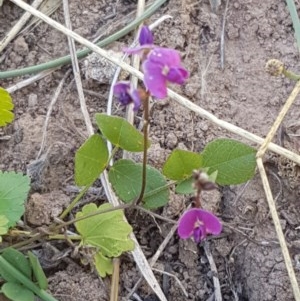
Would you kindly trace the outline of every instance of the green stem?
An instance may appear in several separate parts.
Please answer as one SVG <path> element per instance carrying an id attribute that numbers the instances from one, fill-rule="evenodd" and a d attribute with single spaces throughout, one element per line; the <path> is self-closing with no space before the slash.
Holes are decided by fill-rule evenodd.
<path id="1" fill-rule="evenodd" d="M 79 235 L 67 235 L 61 234 L 58 234 L 54 235 L 50 235 L 49 238 L 51 240 L 65 240 L 67 238 L 69 240 L 80 240 L 83 238 Z"/>
<path id="2" fill-rule="evenodd" d="M 60 229 L 64 227 L 75 223 L 82 220 L 92 217 L 97 215 L 106 213 L 111 212 L 117 210 L 122 210 L 127 208 L 132 207 L 132 203 L 128 204 L 121 205 L 104 210 L 98 211 L 98 210 L 89 214 L 82 216 L 78 218 L 73 219 L 69 221 L 61 223 L 57 225 L 50 226 L 49 229 L 51 232 L 55 232 Z"/>
<path id="3" fill-rule="evenodd" d="M 3 269 L 19 282 L 21 283 L 27 288 L 33 292 L 43 300 L 46 301 L 59 301 L 52 296 L 53 295 L 48 294 L 45 290 L 41 289 L 22 273 L 1 256 L 0 257 L 0 265 L 2 269 Z"/>
<path id="4" fill-rule="evenodd" d="M 147 9 L 142 15 L 120 30 L 108 37 L 98 42 L 96 45 L 100 47 L 104 47 L 119 39 L 127 34 L 137 27 L 141 23 L 148 18 L 160 8 L 167 0 L 157 0 L 154 4 Z M 68 56 L 62 57 L 49 62 L 21 69 L 0 72 L 0 79 L 4 79 L 9 78 L 35 73 L 41 72 L 48 69 L 55 68 L 71 63 L 71 58 L 69 54 Z M 80 51 L 76 52 L 77 58 L 80 59 L 85 57 L 93 51 L 85 49 Z"/>
<path id="5" fill-rule="evenodd" d="M 295 73 L 285 69 L 283 69 L 283 72 L 282 72 L 284 76 L 288 78 L 296 81 L 300 80 L 300 75 L 296 74 Z"/>
<path id="6" fill-rule="evenodd" d="M 63 220 L 66 216 L 74 207 L 79 201 L 91 186 L 94 183 L 92 183 L 89 185 L 84 187 L 76 197 L 71 203 L 63 212 L 59 217 L 59 219 Z"/>
<path id="7" fill-rule="evenodd" d="M 143 129 L 144 141 L 143 160 L 142 167 L 143 165 L 142 176 L 142 183 L 141 190 L 140 194 L 138 198 L 133 204 L 137 205 L 141 202 L 142 202 L 144 195 L 146 186 L 147 174 L 147 162 L 148 142 L 148 136 L 149 116 L 149 97 L 146 97 L 145 101 L 144 102 L 144 124 Z"/>

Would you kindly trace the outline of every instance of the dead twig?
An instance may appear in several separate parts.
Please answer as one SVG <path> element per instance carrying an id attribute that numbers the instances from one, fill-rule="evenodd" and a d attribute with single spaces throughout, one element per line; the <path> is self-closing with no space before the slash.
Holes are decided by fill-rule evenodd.
<path id="1" fill-rule="evenodd" d="M 229 0 L 226 1 L 226 3 L 223 18 L 221 34 L 220 46 L 221 60 L 221 67 L 222 71 L 224 69 L 225 57 L 224 43 L 225 41 L 225 31 L 226 19 L 227 15 L 228 7 Z"/>

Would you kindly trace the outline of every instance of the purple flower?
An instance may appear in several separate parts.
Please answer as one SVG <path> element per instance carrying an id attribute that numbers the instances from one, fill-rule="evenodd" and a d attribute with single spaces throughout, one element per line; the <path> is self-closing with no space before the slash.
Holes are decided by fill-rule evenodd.
<path id="1" fill-rule="evenodd" d="M 153 43 L 153 36 L 151 31 L 148 26 L 143 26 L 140 31 L 139 38 L 139 46 L 132 48 L 125 48 L 124 51 L 129 54 L 142 54 L 146 53 L 150 50 L 155 47 Z"/>
<path id="2" fill-rule="evenodd" d="M 189 76 L 188 71 L 181 65 L 181 61 L 179 53 L 175 50 L 166 48 L 160 48 L 158 47 L 151 50 L 143 64 L 144 75 L 144 82 L 146 87 L 154 97 L 161 99 L 167 97 L 167 82 L 175 83 L 180 85 L 184 83 Z"/>
<path id="3" fill-rule="evenodd" d="M 207 234 L 211 234 L 216 235 L 220 234 L 222 230 L 222 225 L 217 217 L 210 212 L 197 208 L 192 209 L 188 210 L 183 214 L 179 220 L 178 229 L 178 234 L 182 239 L 186 239 L 192 236 L 194 237 L 194 241 L 197 243 L 206 238 Z"/>
<path id="4" fill-rule="evenodd" d="M 153 45 L 153 36 L 151 31 L 148 26 L 143 26 L 140 31 L 139 38 L 139 42 L 141 46 L 144 45 Z"/>
<path id="5" fill-rule="evenodd" d="M 136 111 L 140 108 L 141 104 L 141 100 L 140 96 L 139 91 L 135 89 L 131 86 L 129 82 L 124 81 L 120 81 L 114 85 L 114 94 L 118 99 L 121 104 L 126 106 L 127 105 L 131 103 L 135 103 L 134 104 L 133 110 Z"/>

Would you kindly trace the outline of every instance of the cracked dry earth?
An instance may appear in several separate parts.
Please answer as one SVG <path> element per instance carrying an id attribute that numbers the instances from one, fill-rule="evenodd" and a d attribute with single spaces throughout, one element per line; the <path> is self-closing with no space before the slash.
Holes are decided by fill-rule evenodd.
<path id="1" fill-rule="evenodd" d="M 299 57 L 290 18 L 284 1 L 237 0 L 229 1 L 224 32 L 224 65 L 221 69 L 220 43 L 226 0 L 212 10 L 209 0 L 170 0 L 146 22 L 152 22 L 165 13 L 173 16 L 154 31 L 156 44 L 174 48 L 181 52 L 184 64 L 192 75 L 185 86 L 173 89 L 216 116 L 261 136 L 265 136 L 293 87 L 293 82 L 283 78 L 271 78 L 264 70 L 265 62 L 271 58 L 279 59 L 297 73 Z M 0 169 L 28 172 L 32 175 L 32 190 L 27 205 L 26 218 L 30 227 L 40 227 L 49 223 L 75 196 L 73 169 L 74 154 L 87 135 L 72 74 L 68 77 L 52 113 L 47 131 L 46 146 L 39 158 L 42 131 L 49 104 L 60 81 L 70 67 L 65 66 L 33 84 L 12 93 L 15 106 L 16 121 L 3 130 L 2 136 L 9 136 L 8 140 L 0 140 Z M 221 236 L 208 241 L 217 269 L 223 300 L 266 301 L 282 300 L 289 301 L 294 299 L 259 176 L 258 175 L 245 186 L 219 187 L 218 191 L 204 197 L 206 209 L 213 209 L 226 224 Z M 225 131 L 168 99 L 155 104 L 152 109 L 150 163 L 159 169 L 172 149 L 179 148 L 200 152 L 208 142 L 218 137 L 241 138 Z M 213 274 L 202 245 L 197 246 L 191 241 L 180 241 L 174 234 L 154 268 L 174 274 L 180 281 L 186 292 L 187 297 L 174 278 L 155 272 L 168 300 L 214 300 Z M 36 248 L 50 282 L 49 290 L 59 301 L 84 301 L 109 300 L 110 279 L 101 280 L 90 268 L 71 256 L 72 251 L 65 243 L 55 242 Z M 300 275 L 300 227 L 299 175 L 298 167 L 282 158 L 268 153 L 265 159 L 268 175 L 298 280 Z M 0 55 L 1 71 L 30 66 L 68 54 L 67 38 L 44 23 L 40 23 L 32 29 L 15 38 Z M 136 1 L 70 0 L 70 10 L 73 30 L 92 41 L 98 35 L 105 36 L 117 30 L 134 18 Z M 172 226 L 159 220 L 155 221 L 145 213 L 128 213 L 128 217 L 146 256 L 150 259 Z M 95 78 L 85 71 L 89 62 L 97 63 L 97 59 L 81 60 L 84 90 L 90 115 L 105 111 L 110 81 Z M 276 141 L 299 154 L 299 129 L 300 101 L 298 97 L 286 118 Z M 127 300 L 126 295 L 141 276 L 129 253 L 122 258 L 120 286 L 120 300 Z M 9 1 L 5 0 L 0 11 L 0 40 L 22 14 L 21 10 Z M 171 201 L 160 213 L 175 220 L 185 207 L 186 200 L 172 193 Z M 94 190 L 87 194 L 83 202 L 95 201 L 99 203 L 105 200 L 100 184 L 96 183 Z M 157 300 L 148 285 L 144 282 L 136 292 L 142 300 Z M 30 76 L 24 76 L 12 79 L 1 80 L 1 86 L 7 88 Z M 63 11 L 61 6 L 51 17 L 64 24 Z M 134 39 L 132 34 L 119 41 L 119 49 Z M 124 109 L 113 103 L 114 113 L 124 116 Z"/>

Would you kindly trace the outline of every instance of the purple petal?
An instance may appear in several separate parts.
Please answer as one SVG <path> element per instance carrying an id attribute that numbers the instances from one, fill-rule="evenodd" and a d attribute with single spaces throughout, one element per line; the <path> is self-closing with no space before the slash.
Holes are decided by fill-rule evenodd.
<path id="1" fill-rule="evenodd" d="M 141 29 L 139 36 L 139 41 L 140 45 L 144 45 L 148 44 L 149 45 L 153 44 L 153 36 L 151 31 L 148 26 L 143 26 Z"/>
<path id="2" fill-rule="evenodd" d="M 165 98 L 167 95 L 167 82 L 165 77 L 162 73 L 162 70 L 163 66 L 159 64 L 155 63 L 154 63 L 150 60 L 147 59 L 143 64 L 144 76 L 144 83 L 147 89 L 150 91 L 151 95 L 159 99 Z"/>
<path id="3" fill-rule="evenodd" d="M 193 235 L 195 228 L 195 223 L 197 222 L 198 218 L 198 210 L 200 210 L 196 208 L 186 211 L 180 218 L 178 224 L 178 231 L 177 229 L 178 234 L 182 239 L 186 239 Z"/>
<path id="4" fill-rule="evenodd" d="M 198 215 L 197 215 L 199 220 L 202 221 L 206 229 L 206 232 L 210 234 L 217 235 L 221 233 L 222 229 L 222 225 L 218 218 L 213 214 L 210 212 L 200 209 L 198 209 Z"/>
<path id="5" fill-rule="evenodd" d="M 130 83 L 126 81 L 120 81 L 118 82 L 114 85 L 113 92 L 116 96 L 118 96 L 124 93 L 128 93 L 128 92 L 130 88 Z"/>
<path id="6" fill-rule="evenodd" d="M 152 62 L 159 63 L 165 66 L 173 67 L 180 66 L 180 62 L 181 62 L 179 53 L 176 50 L 167 48 L 163 48 L 155 47 L 148 55 L 148 59 L 152 61 Z"/>
<path id="7" fill-rule="evenodd" d="M 188 78 L 189 74 L 187 70 L 181 67 L 171 67 L 166 77 L 167 77 L 167 80 L 173 83 L 182 84 L 184 83 L 187 78 Z"/>
<path id="8" fill-rule="evenodd" d="M 139 93 L 137 90 L 133 90 L 131 93 L 131 97 L 133 101 L 134 105 L 133 110 L 136 111 L 140 108 L 141 104 L 141 101 Z"/>
<path id="9" fill-rule="evenodd" d="M 205 238 L 207 233 L 206 234 L 206 230 L 204 226 L 200 226 L 196 228 L 195 227 L 193 234 L 194 240 L 197 244 L 198 243 Z"/>

